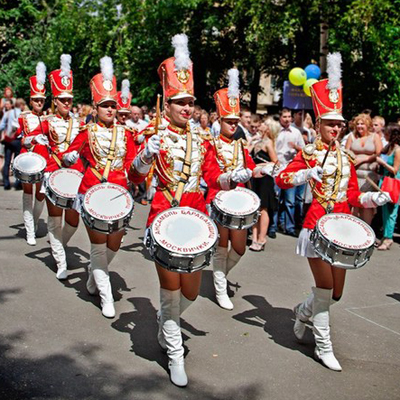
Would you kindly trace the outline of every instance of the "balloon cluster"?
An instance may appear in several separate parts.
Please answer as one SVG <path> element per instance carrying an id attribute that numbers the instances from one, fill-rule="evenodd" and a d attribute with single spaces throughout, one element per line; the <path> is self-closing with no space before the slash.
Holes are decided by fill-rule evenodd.
<path id="1" fill-rule="evenodd" d="M 316 82 L 317 82 L 321 74 L 320 68 L 314 64 L 310 64 L 304 69 L 297 67 L 292 69 L 289 73 L 289 80 L 292 85 L 297 86 L 303 86 L 304 91 L 307 96 L 311 96 L 310 87 Z"/>

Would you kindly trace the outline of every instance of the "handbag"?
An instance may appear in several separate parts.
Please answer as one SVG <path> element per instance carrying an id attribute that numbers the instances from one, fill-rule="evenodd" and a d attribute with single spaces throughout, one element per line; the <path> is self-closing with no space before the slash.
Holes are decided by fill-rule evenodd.
<path id="1" fill-rule="evenodd" d="M 382 180 L 381 190 L 389 193 L 393 203 L 397 204 L 400 194 L 400 180 L 387 176 Z"/>

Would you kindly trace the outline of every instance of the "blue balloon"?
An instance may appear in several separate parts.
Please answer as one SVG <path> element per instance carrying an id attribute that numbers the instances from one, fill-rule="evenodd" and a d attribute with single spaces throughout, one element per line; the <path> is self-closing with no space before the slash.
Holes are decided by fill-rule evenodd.
<path id="1" fill-rule="evenodd" d="M 319 79 L 321 74 L 321 70 L 320 69 L 317 65 L 313 64 L 309 64 L 305 69 L 306 74 L 307 76 L 307 80 L 310 79 Z"/>

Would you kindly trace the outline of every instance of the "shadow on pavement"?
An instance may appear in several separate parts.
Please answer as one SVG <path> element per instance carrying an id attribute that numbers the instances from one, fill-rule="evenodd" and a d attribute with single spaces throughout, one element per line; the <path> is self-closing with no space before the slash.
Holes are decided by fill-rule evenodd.
<path id="1" fill-rule="evenodd" d="M 264 297 L 256 295 L 247 295 L 242 297 L 256 308 L 251 309 L 231 317 L 239 321 L 250 325 L 262 327 L 264 330 L 274 342 L 286 348 L 300 352 L 309 357 L 313 358 L 314 342 L 311 329 L 307 329 L 303 344 L 297 342 L 293 332 L 294 316 L 292 310 L 278 307 L 273 307 Z"/>
<path id="2" fill-rule="evenodd" d="M 31 357 L 27 356 L 21 349 L 26 336 L 24 332 L 17 332 L 7 336 L 0 336 L 0 372 L 1 376 L 0 399 L 6 400 L 50 399 L 55 400 L 73 399 L 88 400 L 120 400 L 151 399 L 155 397 L 170 400 L 184 398 L 207 400 L 257 400 L 262 398 L 262 394 L 256 384 L 250 383 L 239 387 L 223 388 L 217 390 L 212 386 L 208 386 L 198 377 L 191 377 L 188 388 L 182 389 L 178 388 L 171 384 L 166 374 L 135 374 L 131 373 L 129 364 L 120 369 L 113 363 L 101 361 L 101 348 L 97 346 L 84 345 L 79 343 L 72 348 L 64 349 L 58 353 L 43 356 Z M 143 347 L 140 351 L 145 355 L 150 356 L 147 352 L 144 345 L 146 338 L 143 330 Z"/>
<path id="3" fill-rule="evenodd" d="M 143 237 L 139 237 L 137 241 L 131 244 L 127 244 L 124 242 L 120 249 L 127 252 L 133 252 L 142 254 L 143 258 L 149 261 L 153 261 L 148 251 L 144 245 L 143 242 Z"/>
<path id="4" fill-rule="evenodd" d="M 200 296 L 208 299 L 213 303 L 218 305 L 216 301 L 214 285 L 213 280 L 213 274 L 212 270 L 203 270 L 202 277 L 202 282 L 200 290 Z M 239 283 L 237 282 L 234 283 L 228 279 L 228 285 L 227 290 L 229 297 L 234 298 L 236 294 L 241 287 Z"/>
<path id="5" fill-rule="evenodd" d="M 400 303 L 400 293 L 394 293 L 390 294 L 387 294 L 386 296 L 394 299 L 395 300 L 399 301 Z"/>

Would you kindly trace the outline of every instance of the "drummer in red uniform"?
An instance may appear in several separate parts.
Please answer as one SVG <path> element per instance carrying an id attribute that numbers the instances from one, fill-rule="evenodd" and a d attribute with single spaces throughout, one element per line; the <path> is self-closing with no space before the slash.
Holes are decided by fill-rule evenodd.
<path id="1" fill-rule="evenodd" d="M 130 117 L 131 113 L 131 103 L 132 95 L 130 92 L 130 83 L 128 79 L 123 79 L 121 86 L 121 90 L 117 94 L 117 115 L 116 115 L 118 123 L 125 126 L 127 121 Z"/>
<path id="2" fill-rule="evenodd" d="M 80 122 L 70 112 L 72 107 L 73 95 L 73 75 L 70 67 L 71 61 L 71 55 L 63 54 L 60 59 L 61 61 L 61 68 L 53 71 L 49 74 L 49 79 L 53 96 L 53 102 L 56 109 L 56 113 L 47 117 L 44 125 L 49 141 L 49 154 L 47 162 L 47 166 L 42 191 L 46 188 L 50 174 L 62 167 L 61 159 L 62 153 L 68 150 L 70 145 L 79 132 Z M 46 200 L 48 211 L 48 230 L 52 254 L 57 264 L 57 278 L 61 280 L 67 279 L 67 264 L 65 247 L 75 232 L 78 226 L 79 220 L 79 215 L 75 210 L 71 209 L 64 210 L 56 206 L 47 198 Z M 83 164 L 80 162 L 72 167 L 82 173 L 83 170 Z M 65 221 L 63 226 L 63 213 Z"/>
<path id="3" fill-rule="evenodd" d="M 239 72 L 236 68 L 228 70 L 229 83 L 228 88 L 224 88 L 219 90 L 214 94 L 214 98 L 221 127 L 220 136 L 212 141 L 217 155 L 217 159 L 221 172 L 230 172 L 238 175 L 236 179 L 242 187 L 253 176 L 253 169 L 255 176 L 264 174 L 263 167 L 259 166 L 256 169 L 255 163 L 249 155 L 244 142 L 241 140 L 234 140 L 233 136 L 240 120 L 239 79 Z M 240 260 L 244 254 L 246 249 L 247 235 L 247 229 L 229 229 L 217 223 L 218 230 L 220 235 L 217 249 L 213 258 L 213 278 L 217 302 L 223 308 L 229 310 L 233 310 L 233 305 L 227 293 L 227 281 L 226 276 Z M 212 202 L 219 189 L 212 188 L 208 188 L 207 201 L 208 205 Z M 231 246 L 228 251 L 229 243 L 231 241 Z"/>
<path id="4" fill-rule="evenodd" d="M 32 151 L 42 156 L 46 159 L 48 155 L 46 147 L 48 141 L 42 121 L 42 113 L 46 96 L 45 79 L 46 81 L 46 67 L 43 62 L 39 62 L 36 67 L 36 75 L 29 78 L 31 91 L 30 94 L 30 104 L 33 111 L 23 112 L 19 118 L 19 129 L 16 131 L 18 136 L 22 135 L 22 148 L 21 153 Z M 40 192 L 41 182 L 37 182 L 36 185 L 34 204 L 33 201 L 33 184 L 27 183 L 23 183 L 23 216 L 26 233 L 26 238 L 28 245 L 36 245 L 36 232 L 38 221 L 43 209 L 45 195 Z"/>
<path id="5" fill-rule="evenodd" d="M 72 144 L 68 152 L 63 155 L 63 162 L 67 165 L 74 165 L 78 160 L 80 155 L 88 164 L 80 186 L 78 196 L 75 203 L 76 209 L 80 211 L 85 193 L 93 186 L 105 182 L 113 183 L 128 189 L 128 173 L 136 153 L 131 131 L 123 125 L 114 123 L 117 112 L 117 92 L 116 79 L 113 73 L 113 65 L 110 57 L 101 58 L 101 72 L 93 77 L 90 83 L 93 101 L 97 110 L 98 122 L 84 126 L 78 136 Z M 124 229 L 108 234 L 101 233 L 86 226 L 91 244 L 89 274 L 86 286 L 89 293 L 93 295 L 98 291 L 101 301 L 102 314 L 109 319 L 115 317 L 115 309 L 108 267 L 119 249 L 124 233 Z"/>
<path id="6" fill-rule="evenodd" d="M 305 301 L 294 308 L 296 319 L 294 327 L 294 332 L 297 339 L 302 340 L 305 333 L 306 323 L 312 316 L 313 322 L 313 331 L 316 343 L 315 358 L 328 368 L 339 372 L 343 369 L 334 355 L 330 334 L 329 311 L 331 305 L 339 301 L 343 292 L 346 270 L 331 265 L 319 258 L 310 240 L 310 235 L 319 218 L 330 212 L 350 214 L 349 206 L 360 207 L 377 207 L 390 201 L 389 193 L 373 192 L 361 193 L 358 188 L 357 177 L 352 156 L 339 146 L 337 139 L 341 131 L 344 119 L 342 115 L 341 57 L 340 53 L 328 54 L 328 72 L 329 78 L 315 83 L 311 88 L 314 109 L 317 120 L 317 129 L 319 136 L 315 142 L 306 146 L 284 170 L 277 176 L 276 183 L 283 189 L 308 183 L 312 186 L 313 200 L 304 220 L 303 228 L 298 239 L 296 254 L 307 257 L 315 282 L 312 292 Z M 327 152 L 329 152 L 322 169 L 322 164 Z"/>
<path id="7" fill-rule="evenodd" d="M 153 135 L 148 139 L 145 149 L 139 153 L 134 162 L 134 174 L 146 176 L 155 160 L 155 173 L 158 182 L 147 223 L 149 227 L 155 217 L 163 211 L 177 205 L 190 207 L 206 213 L 206 203 L 200 188 L 201 176 L 211 188 L 218 183 L 220 188 L 228 189 L 235 186 L 235 175 L 231 173 L 221 174 L 216 158 L 215 151 L 210 141 L 190 129 L 189 121 L 194 109 L 193 73 L 187 45 L 188 40 L 185 34 L 173 36 L 172 43 L 175 48 L 175 55 L 160 64 L 158 71 L 164 92 L 165 117 L 158 129 L 158 135 Z M 201 282 L 201 270 L 188 274 L 182 274 L 165 269 L 156 263 L 156 267 L 160 283 L 160 295 L 161 309 L 158 314 L 159 322 L 158 340 L 161 347 L 166 350 L 169 360 L 170 380 L 176 385 L 182 387 L 187 385 L 188 380 L 184 366 L 184 351 L 180 326 L 180 316 L 192 303 L 198 295 Z M 191 155 L 187 174 L 183 168 L 186 153 L 191 146 Z M 154 133 L 154 121 L 146 131 L 150 133 Z"/>

